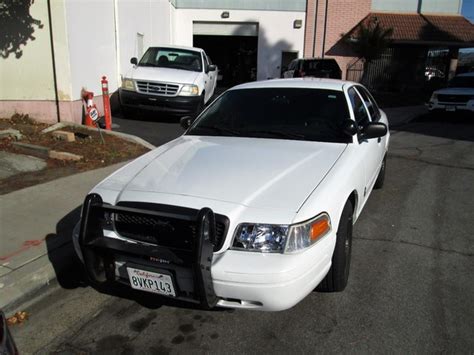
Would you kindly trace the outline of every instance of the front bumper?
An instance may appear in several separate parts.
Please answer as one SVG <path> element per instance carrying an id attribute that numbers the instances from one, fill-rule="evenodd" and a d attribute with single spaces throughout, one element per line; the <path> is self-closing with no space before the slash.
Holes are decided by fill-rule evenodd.
<path id="1" fill-rule="evenodd" d="M 112 234 L 106 236 L 96 221 L 97 211 L 104 209 L 113 212 L 117 207 L 103 205 L 98 195 L 90 195 L 84 203 L 83 216 L 80 226 L 76 226 L 73 240 L 77 253 L 85 265 L 87 273 L 94 283 L 119 282 L 130 285 L 126 269 L 128 265 L 142 270 L 172 275 L 177 291 L 177 299 L 199 304 L 205 308 L 211 308 L 215 306 L 273 311 L 277 311 L 291 308 L 309 294 L 322 280 L 330 269 L 335 232 L 327 236 L 312 247 L 298 254 L 283 254 L 263 253 L 228 250 L 222 253 L 213 254 L 213 244 L 200 233 L 194 246 L 185 253 L 169 248 L 138 244 Z M 163 259 L 171 262 L 164 264 L 158 264 L 152 261 Z M 98 264 L 103 265 L 103 271 L 97 272 Z M 201 211 L 197 217 L 198 221 L 204 215 Z"/>
<path id="2" fill-rule="evenodd" d="M 172 97 L 145 94 L 127 90 L 119 89 L 119 95 L 121 106 L 128 108 L 143 109 L 151 111 L 160 112 L 176 115 L 191 115 L 196 114 L 202 98 L 198 96 L 170 96 Z"/>
<path id="3" fill-rule="evenodd" d="M 463 103 L 449 102 L 440 102 L 437 100 L 433 100 L 429 102 L 428 101 L 427 106 L 429 111 L 437 111 L 454 112 L 458 111 L 465 112 L 474 112 L 474 100 L 471 100 L 467 102 Z"/>

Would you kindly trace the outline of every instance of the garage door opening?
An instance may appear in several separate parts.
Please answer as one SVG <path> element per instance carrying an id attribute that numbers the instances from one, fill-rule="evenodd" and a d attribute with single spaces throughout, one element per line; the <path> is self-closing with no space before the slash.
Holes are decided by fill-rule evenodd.
<path id="1" fill-rule="evenodd" d="M 204 49 L 214 64 L 218 66 L 219 72 L 217 86 L 224 88 L 250 81 L 255 81 L 257 73 L 258 35 L 258 24 L 252 23 L 211 23 L 195 22 L 194 27 L 193 46 Z"/>

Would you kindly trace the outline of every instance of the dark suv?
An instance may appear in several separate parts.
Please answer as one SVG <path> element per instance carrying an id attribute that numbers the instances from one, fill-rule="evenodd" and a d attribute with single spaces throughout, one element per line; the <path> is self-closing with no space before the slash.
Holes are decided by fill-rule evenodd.
<path id="1" fill-rule="evenodd" d="M 308 77 L 316 77 L 325 78 L 342 79 L 342 73 L 340 68 L 335 59 L 327 59 L 307 58 L 305 59 L 296 59 L 291 62 L 288 67 L 283 73 L 282 78 Z"/>

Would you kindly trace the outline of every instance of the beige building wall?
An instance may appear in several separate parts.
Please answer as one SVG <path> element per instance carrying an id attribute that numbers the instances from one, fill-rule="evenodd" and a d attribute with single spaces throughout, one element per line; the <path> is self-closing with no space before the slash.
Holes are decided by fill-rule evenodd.
<path id="1" fill-rule="evenodd" d="M 21 54 L 10 53 L 6 58 L 0 58 L 0 117 L 9 117 L 16 113 L 27 114 L 40 121 L 49 122 L 58 122 L 55 92 L 50 31 L 47 0 L 35 0 L 29 9 L 30 16 L 40 23 L 31 25 L 34 30 L 32 34 L 33 38 L 28 39 L 25 45 L 20 45 Z M 59 100 L 69 100 L 71 94 L 70 79 L 69 55 L 64 18 L 64 2 L 61 0 L 51 1 L 52 24 L 54 37 L 55 62 L 58 86 L 58 92 Z M 22 27 L 15 28 L 12 26 L 6 30 L 13 31 L 23 31 Z M 67 110 L 63 113 L 67 115 Z"/>

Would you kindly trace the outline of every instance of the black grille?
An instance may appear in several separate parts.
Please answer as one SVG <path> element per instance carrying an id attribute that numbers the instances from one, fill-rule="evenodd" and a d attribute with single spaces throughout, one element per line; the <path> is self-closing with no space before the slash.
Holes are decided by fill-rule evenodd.
<path id="1" fill-rule="evenodd" d="M 174 96 L 178 93 L 179 85 L 173 84 L 162 83 L 142 81 L 136 81 L 137 85 L 138 91 L 144 93 L 160 95 L 165 96 Z"/>
<path id="2" fill-rule="evenodd" d="M 184 214 L 189 216 L 191 220 L 186 220 L 169 217 L 158 216 L 126 211 L 114 212 L 113 217 L 115 228 L 118 234 L 126 238 L 175 249 L 190 250 L 197 235 L 197 225 L 196 218 L 198 210 L 191 209 L 173 206 L 145 203 L 129 202 L 120 202 L 117 206 L 135 208 L 145 210 Z M 229 222 L 227 217 L 216 214 L 216 240 L 214 251 L 218 250 L 222 247 L 227 231 Z"/>
<path id="3" fill-rule="evenodd" d="M 460 103 L 465 103 L 470 100 L 471 96 L 469 95 L 455 95 L 439 94 L 438 97 L 438 101 L 441 102 Z"/>

